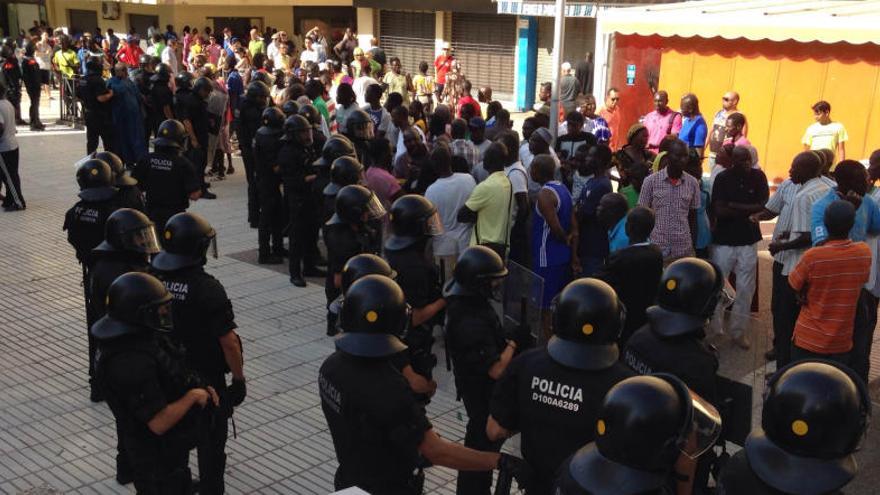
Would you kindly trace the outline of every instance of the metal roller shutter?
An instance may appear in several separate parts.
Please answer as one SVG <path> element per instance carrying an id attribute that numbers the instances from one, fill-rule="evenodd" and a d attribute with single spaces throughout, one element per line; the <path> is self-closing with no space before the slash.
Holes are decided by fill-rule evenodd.
<path id="1" fill-rule="evenodd" d="M 400 58 L 404 73 L 418 74 L 419 62 L 426 61 L 431 68 L 434 59 L 435 39 L 435 13 L 429 13 L 381 10 L 380 15 L 380 45 L 385 51 L 388 58 L 395 57 Z"/>
<path id="2" fill-rule="evenodd" d="M 493 98 L 497 100 L 509 100 L 513 98 L 514 86 L 516 32 L 516 16 L 491 14 L 453 13 L 451 38 L 456 57 L 461 63 L 463 71 L 474 87 L 474 94 L 476 98 L 476 89 L 482 86 L 490 86 L 493 90 Z"/>
<path id="3" fill-rule="evenodd" d="M 594 18 L 566 18 L 566 24 L 563 62 L 567 61 L 571 63 L 573 67 L 585 56 L 586 52 L 593 52 L 595 45 L 595 35 L 596 23 Z M 554 28 L 554 17 L 540 17 L 538 23 L 538 45 L 536 80 L 536 98 L 540 89 L 540 85 L 544 82 L 552 81 L 553 77 L 552 64 L 552 55 Z"/>

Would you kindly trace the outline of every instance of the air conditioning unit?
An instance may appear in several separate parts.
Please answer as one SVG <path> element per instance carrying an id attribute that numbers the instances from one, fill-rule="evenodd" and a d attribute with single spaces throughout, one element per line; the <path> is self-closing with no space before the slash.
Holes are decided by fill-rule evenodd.
<path id="1" fill-rule="evenodd" d="M 116 20 L 120 18 L 120 2 L 107 1 L 103 1 L 101 10 L 102 12 L 102 19 L 109 20 Z"/>

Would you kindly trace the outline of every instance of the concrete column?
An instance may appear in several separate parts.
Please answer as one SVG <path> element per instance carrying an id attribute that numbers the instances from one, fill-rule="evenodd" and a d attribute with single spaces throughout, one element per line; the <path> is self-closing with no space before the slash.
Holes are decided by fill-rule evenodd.
<path id="1" fill-rule="evenodd" d="M 371 46 L 370 42 L 371 38 L 379 36 L 379 28 L 374 19 L 374 9 L 370 8 L 363 8 L 357 7 L 357 26 L 358 42 L 359 46 L 365 50 L 369 49 Z"/>
<path id="2" fill-rule="evenodd" d="M 528 111 L 534 104 L 535 96 L 537 53 L 537 41 L 538 19 L 532 16 L 520 16 L 517 21 L 516 71 L 514 94 L 514 105 L 518 111 Z"/>
<path id="3" fill-rule="evenodd" d="M 445 19 L 445 11 L 435 11 L 435 58 L 441 54 L 443 42 L 450 41 L 445 39 L 446 24 Z"/>

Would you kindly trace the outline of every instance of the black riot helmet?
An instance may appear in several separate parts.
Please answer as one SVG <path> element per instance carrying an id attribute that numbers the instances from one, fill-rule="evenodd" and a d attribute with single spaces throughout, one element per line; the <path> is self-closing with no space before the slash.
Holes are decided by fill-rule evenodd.
<path id="1" fill-rule="evenodd" d="M 391 234 L 385 244 L 385 248 L 392 251 L 405 249 L 426 238 L 440 235 L 444 232 L 443 225 L 436 208 L 431 201 L 420 195 L 408 194 L 397 199 L 392 205 L 390 212 L 390 218 Z"/>
<path id="2" fill-rule="evenodd" d="M 102 160 L 92 158 L 84 161 L 76 170 L 76 176 L 77 182 L 80 188 L 79 197 L 86 201 L 103 201 L 111 198 L 116 194 L 116 190 L 113 186 L 113 175 L 112 170 L 109 164 Z"/>
<path id="3" fill-rule="evenodd" d="M 387 213 L 378 198 L 372 191 L 365 187 L 360 185 L 350 185 L 342 188 L 336 196 L 335 213 L 327 223 L 330 224 L 362 224 L 368 221 L 382 218 Z"/>
<path id="4" fill-rule="evenodd" d="M 672 263 L 664 270 L 658 290 L 657 306 L 648 307 L 648 314 L 651 321 L 661 323 L 652 327 L 662 335 L 667 336 L 682 335 L 703 327 L 706 320 L 711 317 L 720 298 L 724 282 L 720 270 L 712 263 L 701 259 L 690 257 L 677 260 Z"/>
<path id="5" fill-rule="evenodd" d="M 214 86 L 210 79 L 206 77 L 200 77 L 193 83 L 192 90 L 200 99 L 207 99 L 207 98 L 213 90 Z"/>
<path id="6" fill-rule="evenodd" d="M 749 463 L 756 475 L 769 486 L 786 493 L 811 494 L 835 493 L 854 478 L 857 468 L 853 453 L 859 448 L 870 422 L 871 404 L 865 384 L 852 370 L 829 361 L 800 361 L 778 371 L 769 379 L 762 414 L 762 425 L 746 439 L 745 450 Z"/>
<path id="7" fill-rule="evenodd" d="M 175 77 L 175 85 L 178 91 L 185 89 L 191 89 L 193 76 L 189 72 L 181 71 Z"/>
<path id="8" fill-rule="evenodd" d="M 155 73 L 151 76 L 150 80 L 153 82 L 158 82 L 167 83 L 170 79 L 172 74 L 169 64 L 161 63 L 156 65 Z"/>
<path id="9" fill-rule="evenodd" d="M 311 125 L 306 118 L 299 115 L 293 115 L 285 119 L 283 126 L 284 140 L 295 142 L 304 148 L 312 147 L 314 139 Z"/>
<path id="10" fill-rule="evenodd" d="M 114 186 L 133 186 L 138 184 L 138 181 L 127 174 L 124 164 L 119 156 L 114 153 L 107 151 L 103 151 L 99 152 L 93 153 L 92 157 L 106 162 L 110 167 L 113 174 Z"/>
<path id="11" fill-rule="evenodd" d="M 300 106 L 297 113 L 301 115 L 307 119 L 314 128 L 319 129 L 321 128 L 321 116 L 319 112 L 316 107 L 311 104 L 307 104 Z"/>
<path id="12" fill-rule="evenodd" d="M 4 38 L 3 43 L 0 47 L 0 57 L 5 58 L 10 58 L 14 56 L 14 43 L 11 48 L 6 42 L 10 38 Z"/>
<path id="13" fill-rule="evenodd" d="M 36 44 L 26 39 L 23 44 L 22 48 L 26 57 L 33 57 L 35 53 Z"/>
<path id="14" fill-rule="evenodd" d="M 249 83 L 246 89 L 245 95 L 247 99 L 254 100 L 261 100 L 265 101 L 265 99 L 270 97 L 270 88 L 264 83 L 260 81 L 254 81 Z"/>
<path id="15" fill-rule="evenodd" d="M 501 257 L 493 250 L 484 246 L 472 246 L 464 250 L 457 260 L 453 274 L 453 279 L 448 282 L 444 290 L 444 297 L 457 296 L 480 296 L 488 298 L 496 298 L 496 289 L 500 287 L 499 281 L 508 275 L 508 271 Z"/>
<path id="16" fill-rule="evenodd" d="M 626 378 L 610 389 L 602 402 L 595 427 L 595 441 L 577 451 L 568 466 L 563 467 L 584 490 L 592 495 L 631 495 L 650 493 L 664 485 L 678 457 L 683 453 L 694 459 L 713 446 L 721 431 L 721 419 L 714 407 L 689 390 L 681 380 L 667 373 Z"/>
<path id="17" fill-rule="evenodd" d="M 207 260 L 208 249 L 211 248 L 213 257 L 217 258 L 216 237 L 216 232 L 206 219 L 197 214 L 189 212 L 183 212 L 172 216 L 167 222 L 162 233 L 162 251 L 153 258 L 152 267 L 156 270 L 166 272 L 174 271 L 184 268 L 203 265 Z"/>
<path id="18" fill-rule="evenodd" d="M 396 278 L 397 274 L 384 259 L 374 254 L 368 253 L 363 253 L 352 257 L 344 265 L 341 276 L 341 287 L 343 295 L 347 293 L 350 286 L 356 281 L 365 276 L 374 274 L 386 276 L 392 280 Z"/>
<path id="19" fill-rule="evenodd" d="M 403 292 L 396 282 L 385 276 L 373 274 L 362 277 L 351 285 L 344 300 L 340 316 L 340 323 L 343 333 L 336 338 L 336 347 L 343 352 L 356 356 L 376 358 L 391 356 L 408 348 L 397 337 L 403 333 L 410 316 Z"/>
<path id="20" fill-rule="evenodd" d="M 348 185 L 361 183 L 363 177 L 364 169 L 363 165 L 355 158 L 348 156 L 342 156 L 333 161 L 330 172 L 330 181 L 324 189 L 323 194 L 329 196 L 335 196 L 341 188 Z"/>
<path id="21" fill-rule="evenodd" d="M 365 141 L 373 138 L 375 133 L 373 122 L 367 112 L 360 109 L 356 109 L 346 117 L 345 124 L 347 132 L 352 138 Z"/>
<path id="22" fill-rule="evenodd" d="M 87 74 L 101 74 L 103 70 L 103 63 L 100 57 L 89 57 L 86 63 L 86 70 Z"/>
<path id="23" fill-rule="evenodd" d="M 145 69 L 149 67 L 150 66 L 152 61 L 152 57 L 145 53 L 140 55 L 138 62 L 140 67 Z"/>
<path id="24" fill-rule="evenodd" d="M 280 131 L 285 123 L 285 117 L 281 110 L 274 106 L 272 107 L 268 107 L 264 109 L 261 115 L 261 125 L 273 129 Z"/>
<path id="25" fill-rule="evenodd" d="M 357 155 L 353 143 L 347 137 L 337 134 L 330 137 L 323 146 L 321 153 L 321 157 L 312 164 L 319 167 L 330 167 L 336 159 L 342 156 L 348 156 L 357 159 Z"/>
<path id="26" fill-rule="evenodd" d="M 290 116 L 298 114 L 299 109 L 299 105 L 293 100 L 287 100 L 282 106 L 282 111 L 286 117 L 290 117 Z"/>
<path id="27" fill-rule="evenodd" d="M 92 336 L 99 340 L 107 340 L 151 330 L 169 332 L 173 329 L 172 312 L 171 307 L 172 297 L 162 282 L 152 275 L 140 272 L 130 272 L 120 276 L 110 285 L 107 295 L 107 314 L 95 323 L 90 330 Z"/>
<path id="28" fill-rule="evenodd" d="M 571 368 L 587 370 L 599 370 L 608 368 L 618 360 L 619 352 L 617 343 L 625 318 L 624 308 L 613 288 L 603 281 L 593 278 L 580 278 L 568 284 L 561 293 L 553 311 L 553 335 L 549 340 L 547 350 L 551 357 L 557 362 Z"/>
<path id="29" fill-rule="evenodd" d="M 161 123 L 157 131 L 157 136 L 153 141 L 154 147 L 166 147 L 179 149 L 183 148 L 187 134 L 186 129 L 180 121 L 173 119 L 168 119 Z"/>
<path id="30" fill-rule="evenodd" d="M 111 214 L 107 219 L 105 225 L 105 240 L 94 249 L 94 251 L 105 252 L 126 252 L 144 254 L 157 254 L 160 250 L 153 222 L 143 213 L 137 210 L 129 208 L 120 208 Z"/>

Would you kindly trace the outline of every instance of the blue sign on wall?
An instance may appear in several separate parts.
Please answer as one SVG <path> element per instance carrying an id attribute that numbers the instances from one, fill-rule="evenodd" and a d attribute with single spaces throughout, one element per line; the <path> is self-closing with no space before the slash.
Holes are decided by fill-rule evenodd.
<path id="1" fill-rule="evenodd" d="M 628 64 L 626 70 L 626 83 L 628 86 L 632 86 L 635 84 L 636 70 L 636 64 Z"/>

